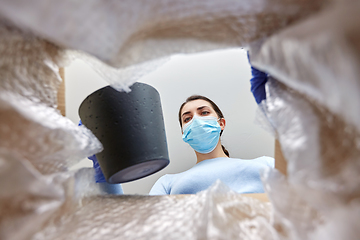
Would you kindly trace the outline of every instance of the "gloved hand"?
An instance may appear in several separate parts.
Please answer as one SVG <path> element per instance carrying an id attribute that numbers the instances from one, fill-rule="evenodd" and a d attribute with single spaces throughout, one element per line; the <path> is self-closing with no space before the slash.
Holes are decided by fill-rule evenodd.
<path id="1" fill-rule="evenodd" d="M 93 167 L 95 170 L 95 177 L 94 175 L 96 183 L 101 183 L 106 182 L 106 180 L 101 169 L 99 164 L 95 155 L 93 155 L 87 158 L 93 161 Z M 81 126 L 82 124 L 81 120 L 80 119 L 78 126 Z"/>
<path id="2" fill-rule="evenodd" d="M 262 100 L 266 99 L 265 85 L 268 79 L 268 74 L 265 73 L 251 66 L 252 78 L 250 79 L 251 87 L 251 91 L 253 94 L 258 105 Z M 250 59 L 249 52 L 247 53 L 250 66 L 251 64 Z"/>
<path id="3" fill-rule="evenodd" d="M 106 182 L 106 180 L 101 169 L 99 164 L 95 155 L 93 155 L 87 158 L 93 161 L 93 167 L 95 170 L 95 177 L 94 175 L 96 183 L 99 183 Z"/>

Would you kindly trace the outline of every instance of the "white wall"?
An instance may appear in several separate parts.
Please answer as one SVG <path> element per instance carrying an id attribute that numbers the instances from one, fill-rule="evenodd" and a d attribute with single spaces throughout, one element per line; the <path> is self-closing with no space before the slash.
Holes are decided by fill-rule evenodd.
<path id="1" fill-rule="evenodd" d="M 192 55 L 181 55 L 173 56 L 171 60 L 155 71 L 143 77 L 140 81 L 151 85 L 159 91 L 161 98 L 170 159 L 170 164 L 163 170 L 148 177 L 122 185 L 126 194 L 147 194 L 156 180 L 161 176 L 168 173 L 177 173 L 191 168 L 196 162 L 196 158 L 192 148 L 182 141 L 180 127 L 178 121 L 178 111 L 181 104 L 189 95 L 198 94 L 206 96 L 213 100 L 221 109 L 225 117 L 227 125 L 222 137 L 222 143 L 229 150 L 231 157 L 249 159 L 265 155 L 273 157 L 274 149 L 274 140 L 272 136 L 253 123 L 255 118 L 256 103 L 250 91 L 250 85 L 249 81 L 251 74 L 245 51 L 238 49 L 222 51 L 216 51 Z M 66 89 L 66 115 L 75 122 L 79 122 L 78 107 L 88 94 L 108 84 L 82 61 L 77 60 L 65 69 Z M 74 168 L 85 167 L 91 167 L 91 160 L 84 160 Z"/>

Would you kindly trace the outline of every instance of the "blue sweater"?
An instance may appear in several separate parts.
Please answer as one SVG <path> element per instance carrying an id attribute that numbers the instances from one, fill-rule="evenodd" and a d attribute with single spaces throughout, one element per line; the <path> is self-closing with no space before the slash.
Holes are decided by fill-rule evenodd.
<path id="1" fill-rule="evenodd" d="M 223 157 L 205 160 L 197 164 L 188 170 L 177 174 L 167 174 L 158 179 L 150 191 L 149 195 L 181 194 L 194 194 L 208 188 L 219 179 L 233 190 L 239 193 L 264 193 L 263 185 L 260 178 L 260 169 L 267 167 L 274 167 L 274 158 L 264 156 L 253 160 L 246 160 Z"/>

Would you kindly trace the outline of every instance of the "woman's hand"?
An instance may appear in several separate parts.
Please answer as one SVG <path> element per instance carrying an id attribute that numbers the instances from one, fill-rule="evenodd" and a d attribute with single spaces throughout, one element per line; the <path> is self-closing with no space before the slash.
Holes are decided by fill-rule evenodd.
<path id="1" fill-rule="evenodd" d="M 268 74 L 265 73 L 251 66 L 251 68 L 252 78 L 250 79 L 251 87 L 251 91 L 253 94 L 258 105 L 262 100 L 266 99 L 266 96 L 265 85 L 268 79 Z M 248 51 L 248 58 L 250 65 L 251 65 L 249 53 Z"/>
<path id="2" fill-rule="evenodd" d="M 101 169 L 99 164 L 95 155 L 93 155 L 87 158 L 93 161 L 93 167 L 95 170 L 95 181 L 98 183 L 106 182 L 106 180 Z M 80 119 L 78 126 L 81 126 L 82 124 L 81 120 Z"/>
<path id="3" fill-rule="evenodd" d="M 95 155 L 93 155 L 87 158 L 93 161 L 93 167 L 95 170 L 95 177 L 94 175 L 96 183 L 99 183 L 106 182 L 106 180 L 101 169 L 99 164 Z"/>

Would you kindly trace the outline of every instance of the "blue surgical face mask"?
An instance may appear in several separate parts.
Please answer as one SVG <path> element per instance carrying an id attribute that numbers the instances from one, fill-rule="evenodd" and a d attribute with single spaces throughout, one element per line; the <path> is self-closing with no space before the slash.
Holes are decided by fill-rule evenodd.
<path id="1" fill-rule="evenodd" d="M 187 143 L 196 151 L 204 154 L 212 152 L 216 147 L 218 143 L 220 136 L 221 128 L 218 122 L 216 117 L 211 116 L 199 117 L 195 115 L 191 121 L 184 125 L 183 130 L 183 141 Z"/>

